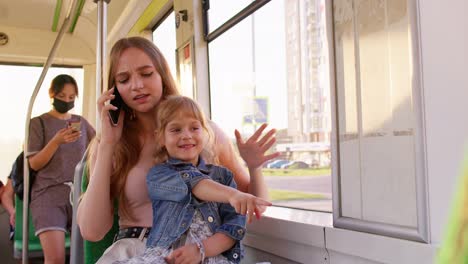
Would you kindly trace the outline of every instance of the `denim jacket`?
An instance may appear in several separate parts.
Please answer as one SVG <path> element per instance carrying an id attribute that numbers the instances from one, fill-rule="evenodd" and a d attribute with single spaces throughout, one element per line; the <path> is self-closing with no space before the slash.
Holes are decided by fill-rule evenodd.
<path id="1" fill-rule="evenodd" d="M 153 225 L 148 238 L 147 243 L 148 247 L 159 247 L 168 248 L 175 242 L 189 229 L 196 209 L 199 209 L 204 219 L 213 233 L 220 232 L 230 237 L 236 241 L 235 245 L 230 249 L 222 253 L 229 260 L 238 264 L 243 256 L 243 249 L 240 242 L 243 238 L 245 234 L 246 217 L 236 213 L 234 208 L 229 204 L 210 202 L 199 202 L 192 194 L 192 188 L 201 180 L 210 178 L 215 181 L 236 189 L 236 184 L 233 178 L 232 172 L 225 168 L 205 163 L 200 156 L 198 168 L 191 164 L 171 158 L 164 163 L 154 166 L 149 172 L 146 178 L 149 196 L 152 202 L 153 214 Z"/>

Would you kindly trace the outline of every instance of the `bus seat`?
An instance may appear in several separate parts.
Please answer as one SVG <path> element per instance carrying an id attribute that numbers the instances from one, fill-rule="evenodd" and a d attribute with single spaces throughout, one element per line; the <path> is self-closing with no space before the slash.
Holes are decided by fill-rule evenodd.
<path id="1" fill-rule="evenodd" d="M 112 227 L 102 240 L 95 242 L 84 240 L 84 264 L 92 264 L 96 263 L 98 259 L 102 256 L 104 252 L 113 242 L 113 240 L 119 229 L 118 222 L 118 206 L 115 202 L 114 218 L 114 222 Z M 81 184 L 81 191 L 84 192 L 87 188 L 88 183 L 88 179 L 87 175 L 88 171 L 86 168 L 83 172 Z"/>
<path id="2" fill-rule="evenodd" d="M 14 247 L 14 257 L 18 259 L 22 258 L 22 252 L 23 246 L 22 241 L 23 231 L 22 227 L 23 217 L 23 201 L 21 200 L 15 195 L 15 225 L 14 244 L 13 249 Z M 42 249 L 39 238 L 35 234 L 35 230 L 32 221 L 31 213 L 29 209 L 29 237 L 28 252 L 29 250 L 28 256 L 33 258 L 38 257 L 42 257 L 43 255 Z M 70 247 L 70 235 L 68 232 L 65 237 L 66 246 L 67 252 Z"/>
<path id="3" fill-rule="evenodd" d="M 77 211 L 80 198 L 81 194 L 81 189 L 83 174 L 86 169 L 86 161 L 87 153 L 85 153 L 80 161 L 75 167 L 73 183 L 74 188 L 72 188 L 73 193 L 72 198 L 73 196 L 72 202 L 73 212 L 72 216 L 71 237 L 70 260 L 70 264 L 84 264 L 83 254 L 84 256 L 84 250 L 83 239 L 76 220 L 77 218 Z"/>

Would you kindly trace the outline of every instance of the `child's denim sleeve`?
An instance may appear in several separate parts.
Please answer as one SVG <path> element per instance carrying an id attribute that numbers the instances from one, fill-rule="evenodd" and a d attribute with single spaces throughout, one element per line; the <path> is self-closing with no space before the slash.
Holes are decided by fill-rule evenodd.
<path id="1" fill-rule="evenodd" d="M 219 212 L 221 221 L 221 225 L 217 228 L 216 232 L 223 233 L 233 239 L 238 241 L 242 240 L 245 234 L 246 230 L 245 225 L 246 227 L 246 217 L 235 212 L 235 209 L 229 204 L 224 203 L 220 205 Z M 229 186 L 233 188 L 238 188 L 234 180 L 232 172 L 224 168 L 223 184 Z"/>
<path id="2" fill-rule="evenodd" d="M 193 168 L 193 169 L 182 171 L 181 170 L 181 174 L 182 178 L 187 179 L 189 180 L 189 184 L 192 190 L 201 180 L 207 179 L 211 180 L 211 179 L 208 175 L 204 174 L 197 169 Z"/>
<path id="3" fill-rule="evenodd" d="M 193 187 L 199 182 L 204 179 L 210 179 L 209 176 L 202 173 L 195 168 L 191 167 L 184 168 L 181 170 L 177 170 L 172 167 L 165 164 L 160 164 L 152 168 L 148 174 L 146 179 L 149 195 L 152 200 L 160 200 L 179 201 L 183 200 Z"/>

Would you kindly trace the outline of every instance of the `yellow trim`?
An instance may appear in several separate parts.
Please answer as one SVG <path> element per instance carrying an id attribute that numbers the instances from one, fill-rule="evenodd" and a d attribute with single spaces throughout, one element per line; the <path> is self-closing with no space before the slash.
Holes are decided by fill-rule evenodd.
<path id="1" fill-rule="evenodd" d="M 141 33 L 143 30 L 147 29 L 147 28 L 153 19 L 161 10 L 164 5 L 166 5 L 169 0 L 163 1 L 165 0 L 153 0 L 148 6 L 143 13 L 136 22 L 129 32 L 128 35 L 132 35 Z"/>

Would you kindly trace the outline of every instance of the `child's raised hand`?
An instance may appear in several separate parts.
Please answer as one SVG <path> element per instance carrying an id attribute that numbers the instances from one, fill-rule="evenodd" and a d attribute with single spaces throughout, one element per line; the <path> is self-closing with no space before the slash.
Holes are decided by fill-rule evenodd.
<path id="1" fill-rule="evenodd" d="M 196 244 L 189 244 L 178 248 L 169 254 L 165 259 L 166 262 L 170 264 L 197 264 L 201 262 L 201 255 L 199 250 Z"/>
<path id="2" fill-rule="evenodd" d="M 255 214 L 258 220 L 261 216 L 261 212 L 263 212 L 265 206 L 271 206 L 272 203 L 257 197 L 250 194 L 238 191 L 229 199 L 229 203 L 234 207 L 236 212 L 242 215 L 246 215 L 247 219 L 247 223 L 251 223 L 254 215 Z"/>
<path id="3" fill-rule="evenodd" d="M 256 169 L 261 167 L 265 162 L 274 158 L 278 157 L 280 153 L 276 152 L 268 155 L 264 155 L 271 147 L 275 143 L 276 139 L 275 136 L 276 130 L 274 129 L 269 130 L 264 136 L 260 137 L 267 126 L 267 124 L 262 124 L 255 132 L 251 137 L 244 142 L 238 130 L 235 130 L 235 134 L 239 153 L 250 169 Z"/>

